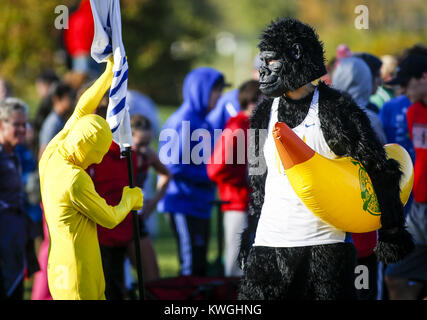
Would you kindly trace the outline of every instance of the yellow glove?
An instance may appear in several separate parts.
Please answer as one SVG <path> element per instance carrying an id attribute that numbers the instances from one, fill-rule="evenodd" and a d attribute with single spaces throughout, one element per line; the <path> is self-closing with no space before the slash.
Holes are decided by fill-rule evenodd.
<path id="1" fill-rule="evenodd" d="M 137 187 L 131 188 L 127 186 L 123 188 L 123 190 L 121 202 L 126 202 L 126 206 L 127 208 L 131 208 L 131 210 L 141 210 L 143 206 L 143 194 L 141 189 Z"/>

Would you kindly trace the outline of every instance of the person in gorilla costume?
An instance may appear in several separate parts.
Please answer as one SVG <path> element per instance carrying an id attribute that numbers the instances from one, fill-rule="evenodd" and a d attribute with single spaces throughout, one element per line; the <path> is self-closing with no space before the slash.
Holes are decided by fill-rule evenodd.
<path id="1" fill-rule="evenodd" d="M 254 155 L 258 156 L 259 161 L 254 161 L 249 151 L 249 180 L 253 192 L 250 199 L 248 228 L 242 233 L 239 261 L 244 272 L 239 289 L 239 299 L 356 299 L 355 283 L 356 250 L 353 244 L 345 242 L 346 233 L 324 222 L 308 211 L 292 189 L 286 188 L 286 175 L 277 176 L 277 157 L 274 164 L 274 144 L 271 131 L 276 121 L 285 122 L 291 129 L 302 128 L 314 143 L 311 147 L 321 154 L 331 158 L 349 156 L 359 161 L 364 167 L 371 178 L 381 211 L 381 227 L 378 231 L 378 240 L 375 252 L 379 260 L 388 263 L 399 261 L 412 250 L 413 242 L 404 225 L 404 210 L 399 195 L 399 182 L 402 174 L 397 161 L 388 159 L 370 124 L 368 117 L 351 98 L 329 87 L 318 79 L 326 74 L 323 46 L 313 28 L 295 19 L 283 18 L 272 22 L 262 33 L 259 46 L 262 63 L 260 70 L 260 89 L 266 97 L 258 104 L 251 118 L 251 129 L 255 129 Z M 309 132 L 315 126 L 305 122 L 308 117 L 319 125 L 314 134 Z M 260 163 L 266 164 L 266 170 L 260 175 Z M 268 129 L 267 137 L 260 132 Z M 346 213 L 346 208 L 342 208 L 342 214 Z"/>

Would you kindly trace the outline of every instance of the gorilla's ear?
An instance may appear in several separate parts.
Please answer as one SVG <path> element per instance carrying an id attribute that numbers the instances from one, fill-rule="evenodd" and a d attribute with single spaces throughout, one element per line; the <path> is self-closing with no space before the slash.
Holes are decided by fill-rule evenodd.
<path id="1" fill-rule="evenodd" d="M 291 48 L 291 55 L 294 60 L 298 60 L 302 57 L 303 51 L 302 45 L 299 43 L 294 43 Z"/>

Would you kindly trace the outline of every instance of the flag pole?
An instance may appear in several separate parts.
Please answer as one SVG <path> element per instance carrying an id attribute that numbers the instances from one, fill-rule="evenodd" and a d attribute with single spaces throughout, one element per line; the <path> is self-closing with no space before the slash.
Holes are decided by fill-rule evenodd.
<path id="1" fill-rule="evenodd" d="M 133 227 L 133 233 L 135 248 L 136 260 L 137 272 L 138 284 L 139 296 L 139 300 L 145 300 L 145 291 L 142 270 L 142 261 L 140 247 L 140 229 L 137 211 L 131 211 L 132 215 Z M 127 161 L 129 182 L 129 186 L 132 188 L 135 187 L 134 182 L 134 177 L 132 155 L 132 151 L 131 147 L 125 147 L 125 149 L 121 154 L 126 157 Z"/>

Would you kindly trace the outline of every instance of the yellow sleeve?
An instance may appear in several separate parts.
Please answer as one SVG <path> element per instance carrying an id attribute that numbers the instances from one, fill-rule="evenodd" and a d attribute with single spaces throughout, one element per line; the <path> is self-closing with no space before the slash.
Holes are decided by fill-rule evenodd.
<path id="1" fill-rule="evenodd" d="M 70 199 L 73 207 L 79 212 L 103 227 L 109 228 L 113 228 L 121 222 L 131 210 L 139 210 L 142 206 L 142 189 L 125 187 L 123 191 L 121 202 L 116 206 L 109 206 L 106 202 L 96 191 L 93 182 L 87 173 L 83 171 L 79 171 L 76 175 L 71 187 L 70 194 Z"/>
<path id="2" fill-rule="evenodd" d="M 83 93 L 78 102 L 73 113 L 70 118 L 64 126 L 64 130 L 68 129 L 78 120 L 85 115 L 93 113 L 95 111 L 104 95 L 111 85 L 113 77 L 113 57 L 112 55 L 108 58 L 106 68 L 103 74 L 96 80 L 94 84 Z"/>

